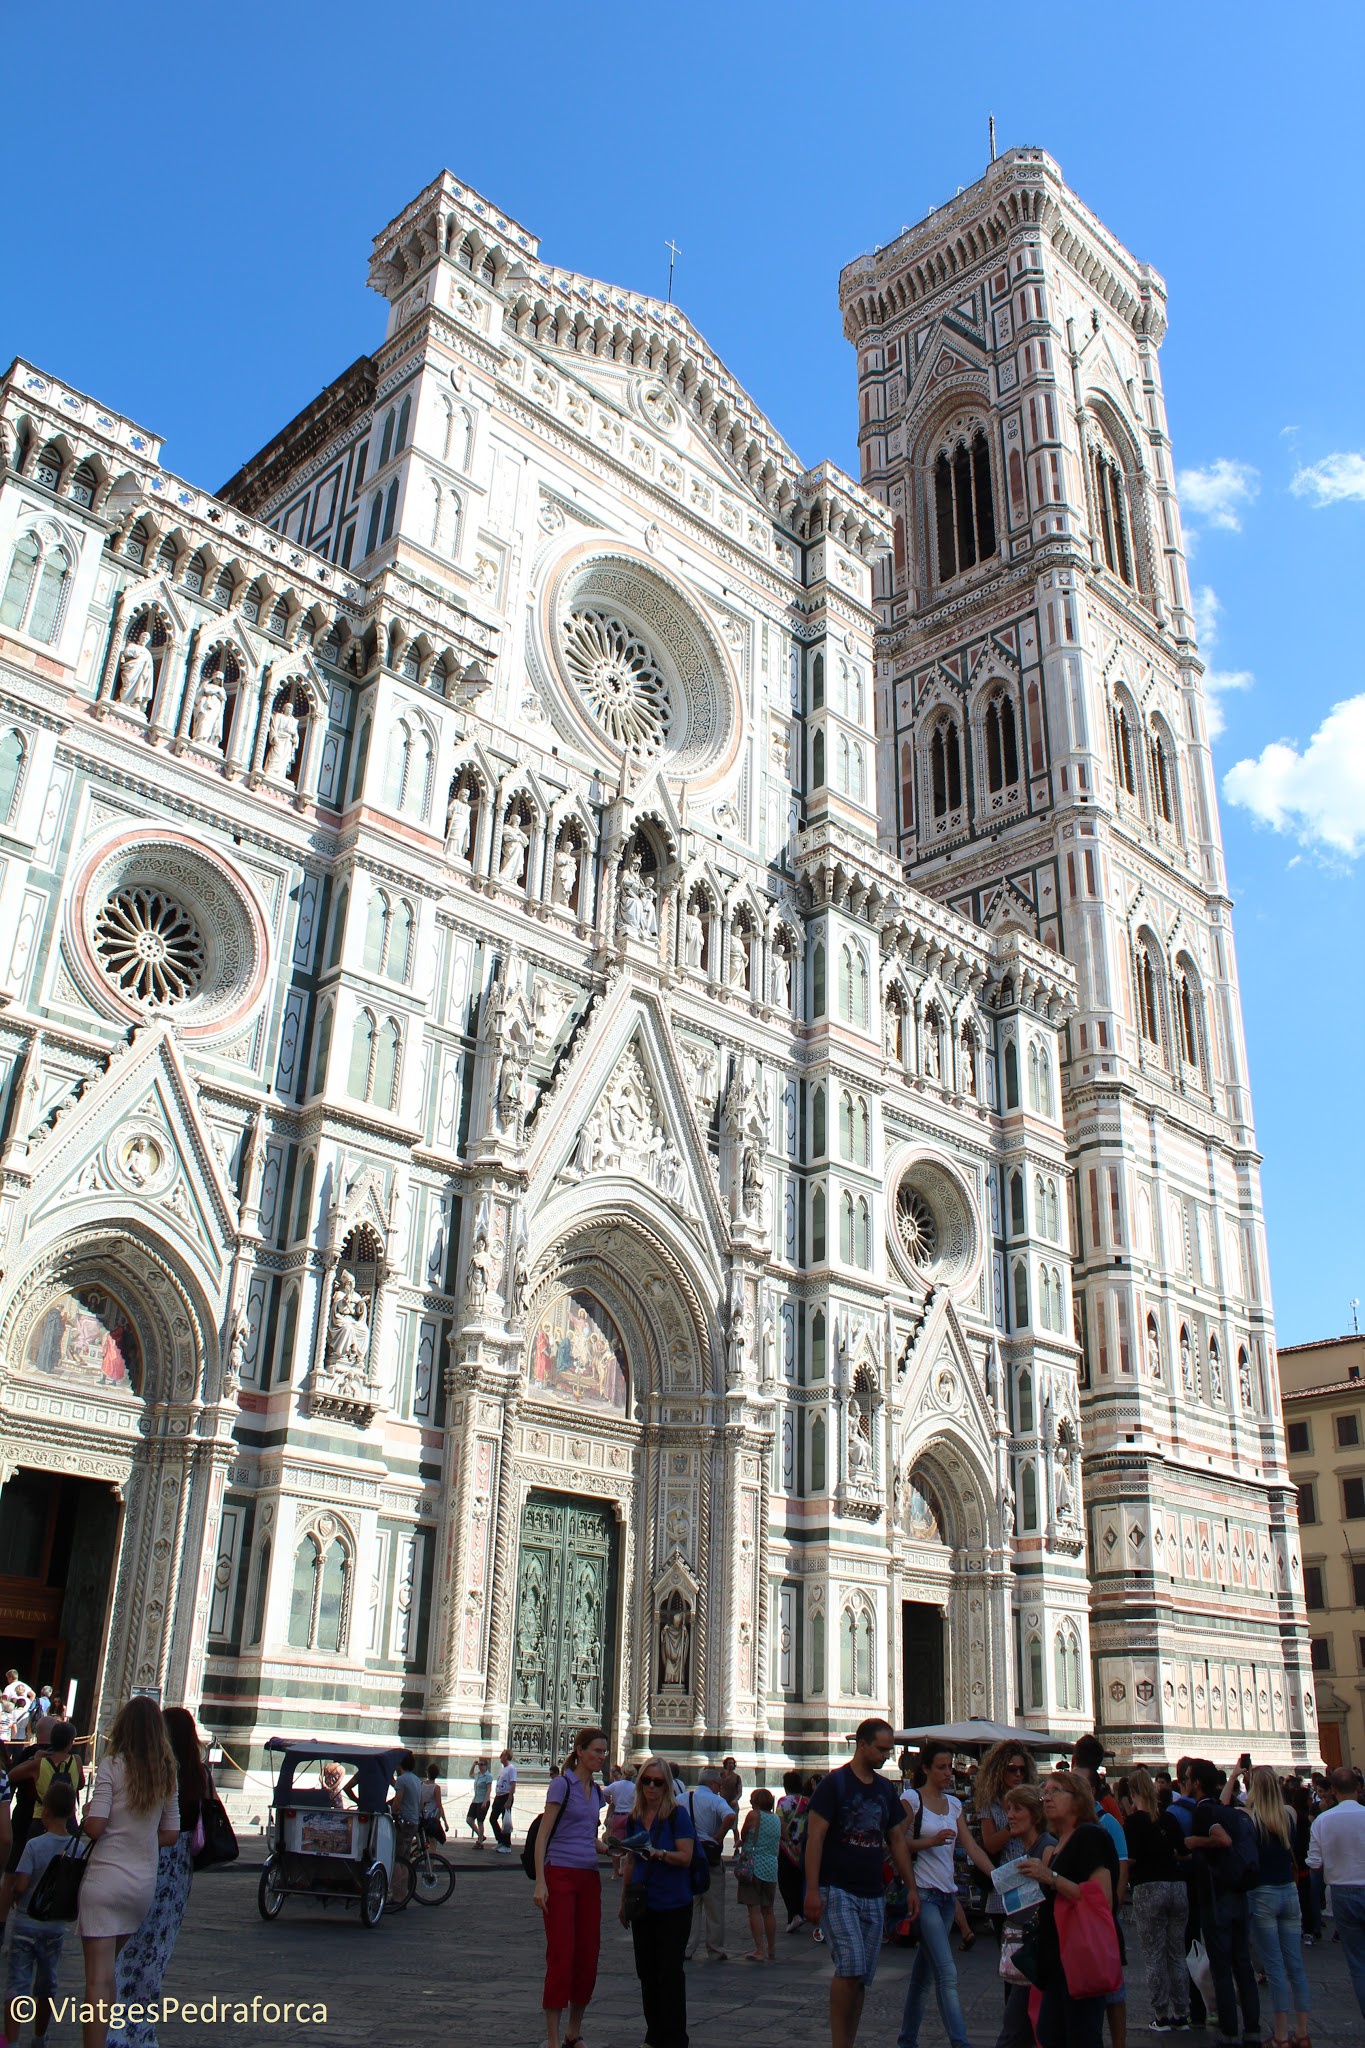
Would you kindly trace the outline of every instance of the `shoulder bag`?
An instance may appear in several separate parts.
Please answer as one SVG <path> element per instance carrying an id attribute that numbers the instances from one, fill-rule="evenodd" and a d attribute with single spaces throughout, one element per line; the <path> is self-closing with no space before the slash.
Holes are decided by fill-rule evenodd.
<path id="1" fill-rule="evenodd" d="M 234 1829 L 221 1799 L 210 1780 L 210 1790 L 201 1803 L 198 1831 L 202 1829 L 202 1844 L 192 1852 L 193 1868 L 197 1871 L 229 1864 L 238 1860 L 240 1852 Z"/>
<path id="2" fill-rule="evenodd" d="M 693 1822 L 694 1838 L 693 1854 L 688 1867 L 693 1898 L 700 1897 L 709 1890 L 711 1882 L 711 1864 L 710 1849 L 716 1848 L 715 1862 L 720 1862 L 719 1847 L 701 1839 L 697 1834 L 691 1794 L 688 1795 L 688 1812 Z M 706 1852 L 698 1855 L 698 1848 Z"/>
<path id="3" fill-rule="evenodd" d="M 1112 1911 L 1101 1887 L 1092 1879 L 1085 1880 L 1075 1900 L 1058 1896 L 1055 1901 L 1055 1924 L 1066 1986 L 1072 1999 L 1092 1998 L 1123 1989 L 1123 1976 L 1118 1935 Z"/>
<path id="4" fill-rule="evenodd" d="M 80 1887 L 86 1873 L 93 1844 L 87 1839 L 84 1846 L 74 1841 L 62 1854 L 53 1858 L 39 1877 L 31 1893 L 22 1900 L 20 1909 L 38 1922 L 72 1922 L 78 1917 Z"/>

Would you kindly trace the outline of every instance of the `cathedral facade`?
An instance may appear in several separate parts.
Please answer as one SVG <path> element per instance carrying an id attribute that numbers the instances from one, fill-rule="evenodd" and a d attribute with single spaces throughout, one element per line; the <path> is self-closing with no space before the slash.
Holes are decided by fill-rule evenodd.
<path id="1" fill-rule="evenodd" d="M 156 436 L 20 360 L 0 391 L 0 1057 L 5 1064 L 0 1202 L 0 1648 L 102 1722 L 133 1686 L 188 1701 L 241 1761 L 289 1729 L 404 1737 L 454 1764 L 505 1742 L 534 1769 L 598 1719 L 619 1751 L 823 1762 L 869 1710 L 903 1723 L 980 1713 L 1063 1734 L 1096 1724 L 1153 1754 L 1204 1720 L 1284 1759 L 1316 1753 L 1226 899 L 1155 367 L 1161 288 L 1083 213 L 1045 157 L 1016 151 L 945 212 L 843 277 L 862 390 L 864 480 L 802 466 L 678 309 L 550 266 L 529 231 L 445 173 L 375 239 L 369 280 L 388 305 L 387 334 L 214 496 L 169 472 Z M 1030 402 L 1059 430 L 1055 451 L 1023 422 Z"/>

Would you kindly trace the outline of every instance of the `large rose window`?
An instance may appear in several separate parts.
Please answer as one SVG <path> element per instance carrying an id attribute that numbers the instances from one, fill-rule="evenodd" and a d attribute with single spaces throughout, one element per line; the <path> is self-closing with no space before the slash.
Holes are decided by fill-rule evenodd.
<path id="1" fill-rule="evenodd" d="M 665 748 L 675 722 L 668 681 L 652 649 L 639 633 L 604 609 L 575 609 L 563 623 L 562 640 L 565 665 L 583 703 L 614 745 L 645 759 Z"/>
<path id="2" fill-rule="evenodd" d="M 606 764 L 643 763 L 697 789 L 733 773 L 742 734 L 742 702 L 730 661 L 702 604 L 652 556 L 621 541 L 573 546 L 549 574 L 528 635 L 528 672 L 535 693 L 566 739 Z"/>
<path id="3" fill-rule="evenodd" d="M 94 949 L 105 971 L 120 992 L 148 1008 L 166 1008 L 192 997 L 203 983 L 206 960 L 205 943 L 192 914 L 174 896 L 159 888 L 136 885 L 115 890 L 97 910 L 94 919 Z"/>
<path id="4" fill-rule="evenodd" d="M 896 1226 L 902 1246 L 913 1264 L 921 1270 L 932 1265 L 938 1247 L 938 1226 L 933 1211 L 923 1194 L 906 1182 L 902 1182 L 897 1194 L 895 1213 Z"/>

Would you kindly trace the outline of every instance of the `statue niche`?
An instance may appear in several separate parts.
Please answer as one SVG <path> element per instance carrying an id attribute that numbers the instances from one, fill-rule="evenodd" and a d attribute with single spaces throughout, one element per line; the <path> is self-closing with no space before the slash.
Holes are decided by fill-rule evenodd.
<path id="1" fill-rule="evenodd" d="M 352 1230 L 343 1244 L 328 1303 L 322 1359 L 314 1371 L 311 1399 L 312 1412 L 366 1425 L 371 1420 L 380 1402 L 373 1352 L 375 1302 L 382 1270 L 383 1251 L 367 1225 Z"/>
<path id="2" fill-rule="evenodd" d="M 653 1590 L 655 1676 L 650 1716 L 657 1725 L 684 1726 L 692 1722 L 697 1674 L 699 1585 L 679 1550 L 675 1547 Z"/>
<path id="3" fill-rule="evenodd" d="M 660 1609 L 658 1657 L 659 1691 L 686 1693 L 690 1691 L 690 1675 L 693 1621 L 692 1608 L 680 1590 L 675 1589 L 667 1598 Z"/>

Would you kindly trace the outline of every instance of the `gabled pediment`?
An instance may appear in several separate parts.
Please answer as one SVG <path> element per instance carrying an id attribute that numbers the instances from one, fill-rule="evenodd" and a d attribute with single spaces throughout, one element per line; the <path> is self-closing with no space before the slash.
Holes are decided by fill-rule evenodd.
<path id="1" fill-rule="evenodd" d="M 900 1391 L 902 1413 L 917 1440 L 936 1426 L 950 1426 L 977 1443 L 989 1443 L 994 1437 L 995 1418 L 981 1369 L 973 1355 L 962 1322 L 950 1297 L 941 1290 L 931 1306 L 928 1326 L 917 1348 L 916 1368 Z"/>
<path id="2" fill-rule="evenodd" d="M 527 1162 L 531 1178 L 530 1203 L 533 1208 L 581 1190 L 586 1199 L 604 1183 L 631 1184 L 643 1204 L 657 1204 L 688 1227 L 692 1235 L 724 1247 L 730 1235 L 713 1166 L 692 1104 L 683 1061 L 662 1004 L 621 981 L 586 1025 L 586 1040 L 575 1052 L 562 1089 L 554 1085 L 551 1114 L 543 1101 L 532 1126 Z"/>
<path id="3" fill-rule="evenodd" d="M 131 1209 L 153 1213 L 159 1229 L 191 1248 L 204 1268 L 221 1276 L 238 1229 L 237 1205 L 170 1027 L 163 1023 L 141 1027 L 128 1048 L 116 1053 L 105 1073 L 91 1081 L 59 1111 L 53 1124 L 30 1135 L 24 1156 L 13 1165 L 31 1180 L 24 1234 L 93 1212 L 106 1222 Z"/>

